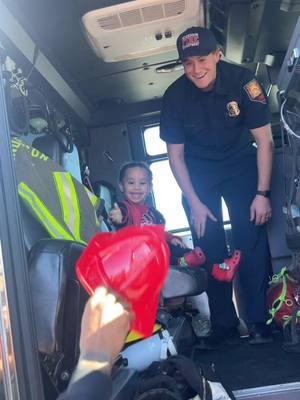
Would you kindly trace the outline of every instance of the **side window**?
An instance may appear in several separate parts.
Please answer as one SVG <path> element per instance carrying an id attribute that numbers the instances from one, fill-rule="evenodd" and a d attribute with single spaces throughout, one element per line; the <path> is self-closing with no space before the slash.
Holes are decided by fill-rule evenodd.
<path id="1" fill-rule="evenodd" d="M 189 230 L 188 222 L 181 204 L 181 192 L 173 176 L 168 163 L 166 144 L 159 138 L 159 125 L 155 125 L 153 126 L 145 127 L 143 131 L 143 138 L 145 151 L 147 159 L 153 174 L 153 195 L 156 208 L 163 214 L 166 220 L 166 229 L 177 232 L 184 232 Z"/>
<path id="2" fill-rule="evenodd" d="M 159 124 L 144 127 L 143 131 L 143 138 L 144 148 L 146 155 L 146 159 L 149 164 L 153 174 L 153 195 L 156 208 L 163 214 L 166 220 L 166 229 L 172 231 L 184 234 L 189 231 L 189 226 L 181 201 L 181 192 L 174 178 L 168 163 L 167 154 L 167 150 L 165 142 L 160 139 L 159 132 Z M 231 228 L 228 212 L 225 202 L 222 200 L 223 221 L 225 230 L 227 230 Z"/>

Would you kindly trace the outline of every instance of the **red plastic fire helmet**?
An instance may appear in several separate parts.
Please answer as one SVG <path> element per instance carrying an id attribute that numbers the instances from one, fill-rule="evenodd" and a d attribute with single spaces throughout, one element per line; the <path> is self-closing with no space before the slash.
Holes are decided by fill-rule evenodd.
<path id="1" fill-rule="evenodd" d="M 108 232 L 96 234 L 91 240 L 79 259 L 76 266 L 77 277 L 89 294 L 93 294 L 97 286 L 105 286 L 125 299 L 130 305 L 135 316 L 132 322 L 131 328 L 144 336 L 150 336 L 155 322 L 160 290 L 166 277 L 169 265 L 169 249 L 165 241 L 164 226 L 145 225 L 140 227 L 132 226 L 126 227 L 114 233 Z"/>

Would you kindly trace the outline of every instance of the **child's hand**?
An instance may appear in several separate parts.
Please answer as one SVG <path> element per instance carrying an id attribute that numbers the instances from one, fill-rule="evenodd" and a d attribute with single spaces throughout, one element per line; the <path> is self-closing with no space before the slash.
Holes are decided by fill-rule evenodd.
<path id="1" fill-rule="evenodd" d="M 114 205 L 110 212 L 109 213 L 109 219 L 113 222 L 111 223 L 120 224 L 122 223 L 123 216 L 122 218 L 122 213 L 117 203 L 114 203 Z"/>
<path id="2" fill-rule="evenodd" d="M 182 248 L 186 248 L 186 246 L 183 242 L 181 238 L 177 237 L 175 237 L 171 239 L 171 244 L 172 244 L 176 246 L 180 246 Z"/>

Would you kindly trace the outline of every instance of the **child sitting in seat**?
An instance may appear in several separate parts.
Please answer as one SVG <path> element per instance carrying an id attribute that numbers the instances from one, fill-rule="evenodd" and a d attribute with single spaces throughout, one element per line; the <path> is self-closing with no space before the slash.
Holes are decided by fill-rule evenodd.
<path id="1" fill-rule="evenodd" d="M 121 168 L 119 176 L 119 186 L 125 198 L 123 201 L 115 203 L 109 214 L 109 219 L 116 229 L 131 225 L 160 224 L 165 225 L 165 220 L 162 214 L 152 206 L 146 205 L 146 199 L 152 189 L 152 182 L 153 178 L 152 173 L 148 165 L 142 162 L 129 162 Z M 232 257 L 227 259 L 221 264 L 209 264 L 206 260 L 205 256 L 202 250 L 198 246 L 193 250 L 187 248 L 180 237 L 175 236 L 168 232 L 165 232 L 165 237 L 170 249 L 170 262 L 172 265 L 193 266 L 198 266 L 202 265 L 217 279 L 223 281 L 231 281 L 238 266 L 240 258 L 240 252 L 236 251 Z M 198 310 L 199 314 L 193 318 L 193 324 L 194 330 L 197 336 L 205 336 L 209 334 L 210 330 L 210 320 L 203 306 L 203 295 L 190 297 L 193 306 Z"/>
<path id="2" fill-rule="evenodd" d="M 146 199 L 152 189 L 152 182 L 153 178 L 152 173 L 148 165 L 142 162 L 128 162 L 121 168 L 119 176 L 119 183 L 120 189 L 124 195 L 125 200 L 114 204 L 113 209 L 109 212 L 109 217 L 113 225 L 118 229 L 130 225 L 135 225 L 137 226 L 149 224 L 160 224 L 165 225 L 165 220 L 162 214 L 152 206 L 146 205 Z M 192 250 L 187 248 L 180 237 L 175 236 L 166 231 L 166 240 L 169 246 L 171 255 L 170 261 L 172 265 L 195 266 L 204 265 L 212 274 L 217 279 L 223 281 L 232 280 L 240 259 L 240 252 L 235 251 L 232 257 L 223 261 L 225 263 L 209 265 L 202 250 L 198 247 Z"/>

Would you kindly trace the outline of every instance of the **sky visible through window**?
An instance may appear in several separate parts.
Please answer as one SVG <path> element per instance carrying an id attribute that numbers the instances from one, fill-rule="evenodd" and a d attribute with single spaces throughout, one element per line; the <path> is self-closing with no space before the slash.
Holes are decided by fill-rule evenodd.
<path id="1" fill-rule="evenodd" d="M 150 166 L 153 174 L 153 190 L 156 208 L 163 214 L 166 220 L 166 230 L 172 230 L 185 228 L 189 229 L 188 222 L 181 204 L 181 192 L 173 176 L 167 159 L 163 160 L 152 162 Z M 148 156 L 166 155 L 167 153 L 166 143 L 159 138 L 159 126 L 152 126 L 144 130 L 144 138 L 146 150 Z"/>
<path id="2" fill-rule="evenodd" d="M 150 167 L 153 173 L 153 188 L 156 206 L 156 207 L 164 216 L 166 220 L 166 229 L 171 230 L 183 228 L 188 228 L 188 222 L 181 204 L 181 192 L 173 176 L 169 166 L 168 160 L 165 160 L 152 163 Z"/>
<path id="3" fill-rule="evenodd" d="M 154 126 L 149 128 L 145 129 L 144 134 L 144 139 L 145 143 L 146 151 L 149 156 L 155 156 L 161 154 L 165 154 L 167 153 L 167 149 L 166 144 L 163 140 L 160 139 L 159 132 L 159 126 Z"/>

